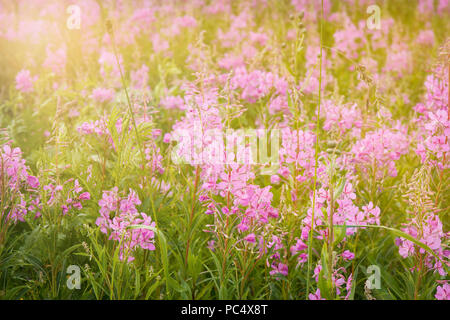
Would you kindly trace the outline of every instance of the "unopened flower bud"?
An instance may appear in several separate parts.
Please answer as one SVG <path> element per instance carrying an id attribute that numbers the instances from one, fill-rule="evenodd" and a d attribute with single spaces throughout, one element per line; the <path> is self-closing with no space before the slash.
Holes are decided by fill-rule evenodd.
<path id="1" fill-rule="evenodd" d="M 331 140 L 327 142 L 327 146 L 330 148 L 335 148 L 337 146 L 337 142 L 333 140 Z"/>
<path id="2" fill-rule="evenodd" d="M 112 26 L 112 22 L 109 20 L 107 20 L 106 23 L 106 29 L 109 34 L 112 34 L 113 31 Z"/>

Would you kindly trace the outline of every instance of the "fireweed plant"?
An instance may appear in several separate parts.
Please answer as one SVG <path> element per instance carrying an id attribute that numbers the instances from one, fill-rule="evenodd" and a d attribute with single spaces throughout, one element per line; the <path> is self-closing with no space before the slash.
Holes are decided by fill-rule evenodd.
<path id="1" fill-rule="evenodd" d="M 29 7 L 26 1 L 0 0 L 0 188 L 0 299 L 386 299 L 450 299 L 449 269 L 450 143 L 449 79 L 450 61 L 450 3 L 445 0 L 384 1 L 352 0 L 286 0 L 98 1 L 62 1 L 42 0 Z M 80 289 L 69 286 L 70 268 L 80 269 Z M 367 11 L 372 4 L 380 10 Z"/>

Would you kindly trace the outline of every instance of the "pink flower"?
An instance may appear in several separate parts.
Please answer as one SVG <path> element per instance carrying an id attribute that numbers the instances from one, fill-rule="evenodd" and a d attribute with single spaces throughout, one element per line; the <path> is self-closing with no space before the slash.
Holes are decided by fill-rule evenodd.
<path id="1" fill-rule="evenodd" d="M 300 239 L 297 239 L 297 241 L 295 245 L 290 248 L 290 250 L 292 254 L 293 255 L 297 254 L 299 251 L 303 251 L 303 250 L 307 249 L 308 246 Z"/>
<path id="2" fill-rule="evenodd" d="M 423 45 L 433 46 L 434 44 L 435 38 L 433 30 L 429 29 L 427 30 L 422 30 L 417 37 L 416 42 Z"/>
<path id="3" fill-rule="evenodd" d="M 104 191 L 102 199 L 99 201 L 100 211 L 100 217 L 97 218 L 96 223 L 100 228 L 101 232 L 109 235 L 109 239 L 122 242 L 123 244 L 120 248 L 120 259 L 124 260 L 126 255 L 128 262 L 134 260 L 133 253 L 138 247 L 147 250 L 155 250 L 154 241 L 154 232 L 151 228 L 155 228 L 155 222 L 152 221 L 151 217 L 139 212 L 136 207 L 141 204 L 141 202 L 135 191 L 130 189 L 127 197 L 123 197 L 119 196 L 117 186 L 110 191 Z M 151 227 L 150 229 L 145 228 L 128 229 L 132 225 L 141 225 Z"/>
<path id="4" fill-rule="evenodd" d="M 144 89 L 148 90 L 149 88 L 147 84 L 148 84 L 149 76 L 149 68 L 144 64 L 143 64 L 140 69 L 136 70 L 131 73 L 131 79 L 132 85 L 135 89 L 139 89 L 144 90 Z"/>
<path id="5" fill-rule="evenodd" d="M 210 240 L 209 242 L 208 240 L 208 244 L 207 246 L 210 250 L 214 251 L 215 249 L 215 242 L 214 240 Z"/>
<path id="6" fill-rule="evenodd" d="M 27 180 L 27 181 L 30 186 L 30 187 L 35 189 L 39 187 L 39 182 L 38 178 L 34 176 L 28 175 Z"/>
<path id="7" fill-rule="evenodd" d="M 326 119 L 322 128 L 327 131 L 333 130 L 337 130 L 342 133 L 349 132 L 350 130 L 354 134 L 358 133 L 363 124 L 361 112 L 356 103 L 350 106 L 340 105 L 335 105 L 332 101 L 326 100 L 321 110 L 321 117 L 325 116 Z"/>
<path id="8" fill-rule="evenodd" d="M 270 178 L 271 183 L 274 184 L 279 184 L 280 180 L 281 180 L 279 176 L 277 175 L 272 175 Z"/>
<path id="9" fill-rule="evenodd" d="M 29 70 L 21 70 L 17 75 L 15 81 L 16 79 L 16 89 L 24 93 L 30 92 L 33 91 L 33 82 L 37 80 L 37 76 L 33 77 L 32 78 Z"/>
<path id="10" fill-rule="evenodd" d="M 80 193 L 79 199 L 82 200 L 90 200 L 90 196 L 89 192 L 85 192 L 81 194 Z"/>
<path id="11" fill-rule="evenodd" d="M 164 108 L 169 109 L 178 109 L 182 110 L 186 109 L 186 107 L 183 98 L 182 98 L 178 96 L 165 96 L 161 98 L 160 103 Z"/>
<path id="12" fill-rule="evenodd" d="M 101 103 L 108 102 L 113 100 L 115 94 L 115 90 L 111 88 L 97 88 L 93 90 L 92 93 L 91 97 L 95 100 Z"/>
<path id="13" fill-rule="evenodd" d="M 321 297 L 320 289 L 317 289 L 315 293 L 310 293 L 309 296 L 309 300 L 325 300 L 325 299 Z"/>
<path id="14" fill-rule="evenodd" d="M 20 221 L 24 221 L 27 214 L 31 212 L 35 212 L 35 217 L 40 216 L 40 209 L 41 209 L 39 197 L 36 193 L 39 186 L 39 182 L 38 178 L 28 174 L 29 169 L 24 159 L 22 159 L 22 151 L 18 148 L 12 148 L 7 143 L 0 147 L 0 182 L 6 191 L 6 197 L 0 200 L 4 209 L 0 214 L 0 219 L 12 220 L 14 224 Z"/>
<path id="15" fill-rule="evenodd" d="M 399 253 L 403 258 L 405 258 L 413 254 L 415 250 L 414 248 L 414 244 L 410 241 L 406 240 L 400 242 Z"/>
<path id="16" fill-rule="evenodd" d="M 187 15 L 181 17 L 177 17 L 174 21 L 174 23 L 184 28 L 194 28 L 197 26 L 197 22 L 195 18 L 191 16 Z"/>
<path id="17" fill-rule="evenodd" d="M 48 68 L 52 70 L 52 72 L 58 75 L 62 74 L 65 72 L 66 64 L 66 50 L 65 46 L 62 47 L 56 50 L 53 50 L 51 46 L 49 44 L 46 49 L 47 56 L 43 64 L 43 66 Z"/>
<path id="18" fill-rule="evenodd" d="M 270 275 L 274 275 L 281 274 L 285 276 L 289 275 L 288 274 L 288 267 L 287 265 L 282 263 L 278 263 L 278 266 L 275 262 L 272 266 L 273 270 L 271 272 L 270 270 Z"/>
<path id="19" fill-rule="evenodd" d="M 393 44 L 387 52 L 387 57 L 385 67 L 383 68 L 383 72 L 392 72 L 399 77 L 402 77 L 404 73 L 410 73 L 412 70 L 412 59 L 411 50 L 404 44 L 400 42 L 394 42 Z"/>
<path id="20" fill-rule="evenodd" d="M 368 205 L 367 206 L 363 206 L 362 209 L 364 213 L 367 217 L 368 223 L 373 224 L 380 224 L 380 213 L 381 211 L 379 207 L 378 206 L 374 207 L 372 202 L 370 201 Z"/>
<path id="21" fill-rule="evenodd" d="M 335 41 L 335 48 L 343 52 L 348 57 L 353 59 L 357 59 L 360 51 L 366 43 L 366 38 L 364 34 L 363 29 L 358 26 L 355 26 L 349 18 L 345 15 L 343 20 L 344 22 L 344 28 L 336 31 L 333 36 Z"/>
<path id="22" fill-rule="evenodd" d="M 248 235 L 243 239 L 246 241 L 250 243 L 255 243 L 255 235 L 256 234 L 252 233 Z"/>
<path id="23" fill-rule="evenodd" d="M 159 33 L 152 34 L 151 41 L 153 45 L 153 50 L 157 53 L 163 52 L 168 50 L 170 46 L 168 41 L 162 38 L 161 37 Z"/>
<path id="24" fill-rule="evenodd" d="M 364 174 L 369 174 L 371 170 L 376 170 L 376 178 L 380 179 L 384 177 L 386 173 L 394 178 L 398 174 L 395 165 L 395 161 L 399 159 L 401 155 L 407 154 L 409 150 L 409 140 L 405 128 L 401 127 L 396 130 L 384 128 L 373 131 L 367 133 L 365 137 L 354 144 L 351 150 L 352 158 L 351 163 L 361 168 Z"/>
<path id="25" fill-rule="evenodd" d="M 435 296 L 436 299 L 439 300 L 450 300 L 450 286 L 448 283 L 444 283 L 442 286 L 438 286 L 437 289 Z"/>
<path id="26" fill-rule="evenodd" d="M 356 255 L 348 250 L 345 250 L 342 254 L 343 259 L 347 261 L 353 260 L 355 256 Z"/>

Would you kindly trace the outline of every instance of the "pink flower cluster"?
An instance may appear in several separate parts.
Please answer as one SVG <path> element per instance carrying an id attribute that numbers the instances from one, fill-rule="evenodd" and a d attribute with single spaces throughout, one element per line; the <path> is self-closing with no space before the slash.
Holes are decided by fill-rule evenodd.
<path id="1" fill-rule="evenodd" d="M 73 209 L 79 210 L 83 209 L 82 202 L 90 200 L 90 196 L 89 192 L 84 192 L 77 179 L 71 179 L 66 180 L 62 185 L 55 185 L 51 183 L 43 187 L 43 190 L 47 192 L 47 197 L 48 199 L 46 203 L 49 206 L 53 206 L 62 203 L 61 207 L 63 215 L 66 215 L 69 211 Z"/>
<path id="2" fill-rule="evenodd" d="M 104 80 L 105 84 L 117 88 L 121 87 L 121 81 L 120 70 L 115 57 L 114 53 L 110 52 L 105 49 L 102 49 L 98 62 L 100 65 L 100 74 Z M 123 58 L 119 55 L 118 59 L 121 66 L 123 69 Z"/>
<path id="3" fill-rule="evenodd" d="M 445 282 L 442 286 L 438 286 L 437 289 L 437 293 L 436 291 L 435 298 L 438 300 L 450 300 L 450 284 L 446 283 Z"/>
<path id="4" fill-rule="evenodd" d="M 356 137 L 360 136 L 360 133 L 363 122 L 360 108 L 358 108 L 357 104 L 354 104 L 349 107 L 342 105 L 335 105 L 331 100 L 326 100 L 321 107 L 321 116 L 325 116 L 325 121 L 323 125 L 323 129 L 327 131 L 333 130 L 338 130 L 342 134 L 350 131 L 352 136 Z"/>
<path id="5" fill-rule="evenodd" d="M 399 160 L 401 156 L 409 152 L 409 139 L 405 128 L 400 127 L 396 129 L 381 128 L 377 130 L 368 132 L 363 139 L 356 142 L 352 147 L 350 151 L 351 159 L 348 161 L 356 167 L 360 168 L 367 177 L 374 177 L 378 179 L 386 178 L 386 174 L 393 177 L 397 176 L 395 161 Z"/>
<path id="6" fill-rule="evenodd" d="M 386 63 L 383 69 L 383 72 L 391 72 L 398 77 L 402 77 L 406 74 L 412 73 L 412 60 L 411 51 L 405 44 L 395 42 L 390 48 L 390 49 L 387 53 Z"/>
<path id="7" fill-rule="evenodd" d="M 61 48 L 55 49 L 49 45 L 46 49 L 47 55 L 47 56 L 44 62 L 43 66 L 48 68 L 52 70 L 52 72 L 56 75 L 62 75 L 65 73 L 67 58 L 67 54 L 65 46 L 59 47 Z"/>
<path id="8" fill-rule="evenodd" d="M 429 75 L 425 82 L 426 92 L 424 102 L 416 105 L 414 109 L 420 114 L 417 120 L 419 127 L 419 142 L 417 146 L 416 152 L 420 157 L 423 164 L 428 160 L 442 170 L 450 167 L 449 161 L 450 143 L 450 122 L 448 106 L 448 94 L 449 90 L 448 77 L 448 70 L 438 67 L 435 71 L 436 75 Z"/>
<path id="9" fill-rule="evenodd" d="M 96 101 L 102 103 L 108 102 L 112 101 L 115 95 L 115 90 L 111 88 L 95 88 L 92 92 L 92 93 L 91 97 Z"/>
<path id="10" fill-rule="evenodd" d="M 24 93 L 30 92 L 33 91 L 33 83 L 37 80 L 37 76 L 33 77 L 31 75 L 29 70 L 21 70 L 17 75 L 15 81 L 16 79 L 16 89 Z"/>
<path id="11" fill-rule="evenodd" d="M 269 186 L 262 188 L 256 185 L 248 184 L 248 180 L 255 177 L 249 166 L 230 165 L 229 170 L 222 168 L 223 171 L 216 171 L 220 168 L 211 168 L 205 170 L 206 174 L 204 178 L 204 183 L 201 188 L 206 194 L 200 198 L 207 208 L 206 214 L 214 214 L 237 215 L 239 222 L 237 229 L 241 232 L 249 232 L 254 231 L 257 227 L 268 223 L 270 218 L 278 218 L 278 209 L 271 207 L 272 194 Z M 211 195 L 218 195 L 226 202 L 226 206 L 221 208 L 219 203 L 213 200 Z"/>
<path id="12" fill-rule="evenodd" d="M 162 106 L 166 109 L 178 109 L 182 110 L 186 109 L 185 103 L 183 98 L 179 96 L 172 96 L 168 95 L 163 97 L 162 97 L 160 101 L 161 106 Z"/>
<path id="13" fill-rule="evenodd" d="M 336 291 L 336 296 L 342 299 L 348 300 L 350 296 L 352 289 L 353 278 L 353 274 L 351 273 L 346 277 L 347 270 L 343 267 L 338 267 L 332 271 L 331 280 L 334 287 Z M 347 250 L 344 252 L 336 256 L 336 264 L 340 261 L 348 261 L 353 259 L 354 254 Z M 327 300 L 323 298 L 322 299 L 320 289 L 317 289 L 315 293 L 309 294 L 309 300 Z M 322 270 L 322 265 L 318 264 L 314 270 L 314 277 L 316 282 L 318 283 L 320 274 Z"/>
<path id="14" fill-rule="evenodd" d="M 315 135 L 310 131 L 294 130 L 290 128 L 281 128 L 281 146 L 279 151 L 280 157 L 280 167 L 278 171 L 279 175 L 285 178 L 291 176 L 299 182 L 305 182 L 314 175 L 314 167 L 315 161 L 314 156 L 315 152 L 314 148 L 315 140 Z M 293 198 L 297 198 L 295 194 L 292 194 Z"/>
<path id="15" fill-rule="evenodd" d="M 416 42 L 422 45 L 427 46 L 433 46 L 435 41 L 435 37 L 434 33 L 432 29 L 427 29 L 429 30 L 424 30 L 420 32 L 416 39 Z"/>
<path id="16" fill-rule="evenodd" d="M 274 94 L 285 95 L 289 84 L 284 79 L 273 73 L 259 70 L 255 70 L 248 72 L 245 68 L 241 67 L 234 70 L 234 74 L 230 80 L 231 87 L 233 90 L 242 89 L 241 98 L 249 102 L 253 103 L 268 95 L 273 91 Z"/>
<path id="17" fill-rule="evenodd" d="M 448 13 L 450 9 L 450 2 L 447 0 L 441 0 L 435 1 L 437 2 L 437 6 L 435 6 L 435 2 L 434 0 L 419 0 L 418 4 L 418 8 L 419 12 L 426 14 L 428 14 L 432 13 L 436 10 L 438 14 L 442 14 L 446 12 Z"/>
<path id="18" fill-rule="evenodd" d="M 38 178 L 29 174 L 29 169 L 22 158 L 22 152 L 19 147 L 12 149 L 8 143 L 0 147 L 0 200 L 3 209 L 0 213 L 1 220 L 6 214 L 6 220 L 11 220 L 16 223 L 18 221 L 24 221 L 26 215 L 31 212 L 35 213 L 35 217 L 41 216 L 41 206 L 38 191 L 40 184 Z"/>
<path id="19" fill-rule="evenodd" d="M 146 146 L 144 150 L 145 155 L 145 159 L 148 161 L 147 165 L 150 169 L 152 173 L 154 173 L 159 172 L 161 175 L 164 171 L 164 167 L 163 169 L 162 162 L 163 158 L 161 154 L 160 153 L 160 149 L 153 140 L 151 140 L 146 143 Z"/>
<path id="20" fill-rule="evenodd" d="M 333 225 L 339 225 L 346 226 L 346 231 L 341 242 L 345 242 L 349 236 L 353 235 L 360 229 L 364 229 L 364 227 L 352 227 L 374 224 L 380 225 L 380 209 L 374 206 L 372 202 L 360 209 L 353 203 L 356 198 L 352 183 L 346 182 L 338 199 L 333 199 L 336 203 L 336 207 L 331 205 L 331 196 L 330 191 L 326 188 L 320 188 L 316 195 L 316 209 L 314 215 L 314 231 L 318 240 L 329 241 L 329 228 L 324 228 L 328 223 L 329 216 L 332 215 Z M 353 277 L 352 273 L 348 274 L 346 268 L 338 266 L 355 258 L 355 253 L 346 250 L 341 253 L 336 255 L 332 264 L 333 268 L 331 278 L 337 296 L 343 299 L 348 299 L 351 293 Z M 301 239 L 297 239 L 296 244 L 290 248 L 291 255 L 297 256 L 299 264 L 306 263 L 308 255 L 307 252 L 308 246 L 305 242 L 309 237 L 312 221 L 312 208 L 308 208 L 307 217 L 303 219 L 303 225 Z M 320 261 L 314 271 L 314 276 L 317 283 L 319 283 L 319 278 L 322 268 Z M 316 293 L 308 295 L 310 300 L 323 300 L 320 293 L 320 289 L 317 289 Z M 335 226 L 335 232 L 338 233 Z"/>
<path id="21" fill-rule="evenodd" d="M 103 191 L 102 199 L 98 203 L 100 207 L 100 217 L 97 218 L 96 223 L 100 228 L 101 232 L 109 235 L 109 239 L 121 242 L 120 243 L 119 259 L 131 262 L 136 258 L 133 255 L 137 248 L 141 248 L 147 250 L 155 250 L 154 239 L 155 231 L 141 228 L 133 229 L 128 228 L 134 225 L 142 225 L 155 228 L 155 222 L 152 221 L 151 217 L 140 211 L 135 207 L 142 204 L 136 192 L 131 189 L 126 197 L 121 197 L 118 192 L 118 188 L 114 187 L 111 191 Z"/>
<path id="22" fill-rule="evenodd" d="M 366 40 L 364 32 L 365 26 L 366 21 L 361 21 L 359 25 L 355 26 L 350 19 L 346 16 L 344 16 L 344 28 L 339 30 L 335 32 L 333 36 L 335 41 L 335 49 L 338 50 L 347 57 L 351 59 L 357 59 L 361 50 L 366 44 Z"/>
<path id="23" fill-rule="evenodd" d="M 141 90 L 149 90 L 148 84 L 149 74 L 149 69 L 144 63 L 140 68 L 135 71 L 134 70 L 131 74 L 131 78 L 132 86 L 134 89 Z"/>
<path id="24" fill-rule="evenodd" d="M 185 116 L 179 120 L 173 125 L 172 130 L 166 138 L 169 141 L 178 141 L 175 153 L 179 160 L 185 163 L 195 164 L 199 164 L 207 162 L 214 163 L 214 161 L 211 157 L 211 149 L 224 150 L 223 146 L 223 140 L 215 138 L 215 133 L 221 133 L 223 127 L 219 109 L 216 107 L 217 101 L 217 92 L 211 91 L 202 96 L 198 95 L 192 95 L 188 94 L 185 98 L 187 107 Z M 200 105 L 191 106 L 196 103 L 200 103 Z M 214 155 L 219 156 L 219 154 Z"/>
<path id="25" fill-rule="evenodd" d="M 109 128 L 108 127 L 108 118 L 105 116 L 98 120 L 87 122 L 83 122 L 80 126 L 76 127 L 78 132 L 83 135 L 91 135 L 95 136 L 100 139 L 106 139 L 113 149 L 115 149 L 114 142 Z M 115 127 L 119 135 L 122 131 L 122 117 L 116 120 Z M 130 126 L 129 130 L 132 127 Z"/>
<path id="26" fill-rule="evenodd" d="M 353 186 L 351 182 L 346 182 L 341 194 L 339 198 L 335 199 L 337 206 L 332 214 L 331 197 L 330 191 L 326 188 L 320 188 L 317 193 L 315 202 L 316 206 L 314 214 L 314 230 L 320 235 L 316 238 L 323 239 L 328 236 L 326 228 L 318 229 L 323 225 L 327 224 L 324 214 L 324 210 L 327 215 L 333 214 L 333 224 L 338 225 L 359 226 L 373 224 L 380 224 L 380 209 L 374 206 L 372 202 L 360 209 L 352 202 L 356 199 L 356 195 Z M 304 227 L 302 229 L 301 240 L 307 240 L 310 232 L 313 212 L 312 208 L 308 208 L 307 215 L 303 220 Z M 346 227 L 346 235 L 350 236 L 356 233 L 357 229 L 361 229 L 363 228 L 350 227 Z"/>
<path id="27" fill-rule="evenodd" d="M 443 266 L 441 261 L 444 261 L 450 258 L 450 250 L 444 250 L 444 240 L 449 238 L 450 235 L 444 233 L 442 223 L 437 215 L 433 213 L 427 213 L 423 218 L 416 217 L 412 217 L 406 227 L 402 229 L 404 232 L 426 245 L 435 252 L 439 259 L 437 259 L 423 249 L 416 246 L 412 241 L 402 238 L 397 238 L 396 243 L 399 247 L 399 254 L 403 257 L 413 256 L 417 251 L 421 254 L 426 254 L 425 265 L 431 270 L 436 270 L 443 276 L 447 274 Z"/>

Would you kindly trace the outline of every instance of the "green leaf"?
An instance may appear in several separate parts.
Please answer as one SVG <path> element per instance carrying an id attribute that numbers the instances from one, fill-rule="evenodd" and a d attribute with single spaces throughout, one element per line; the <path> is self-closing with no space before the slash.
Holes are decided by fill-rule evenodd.
<path id="1" fill-rule="evenodd" d="M 356 291 L 357 277 L 358 273 L 358 269 L 357 267 L 354 273 L 352 283 L 351 292 L 349 296 L 349 300 L 354 300 L 354 296 Z"/>
<path id="2" fill-rule="evenodd" d="M 338 199 L 342 193 L 345 186 L 346 181 L 345 177 L 344 179 L 341 179 L 338 186 L 337 187 L 334 191 L 333 195 L 333 199 Z"/>
<path id="3" fill-rule="evenodd" d="M 322 268 L 319 274 L 318 279 L 319 277 L 318 286 L 321 292 L 321 296 L 328 300 L 333 299 L 332 290 L 333 290 L 332 282 L 331 284 L 329 280 L 328 259 L 328 250 L 326 242 L 322 247 L 321 256 L 321 264 Z"/>

